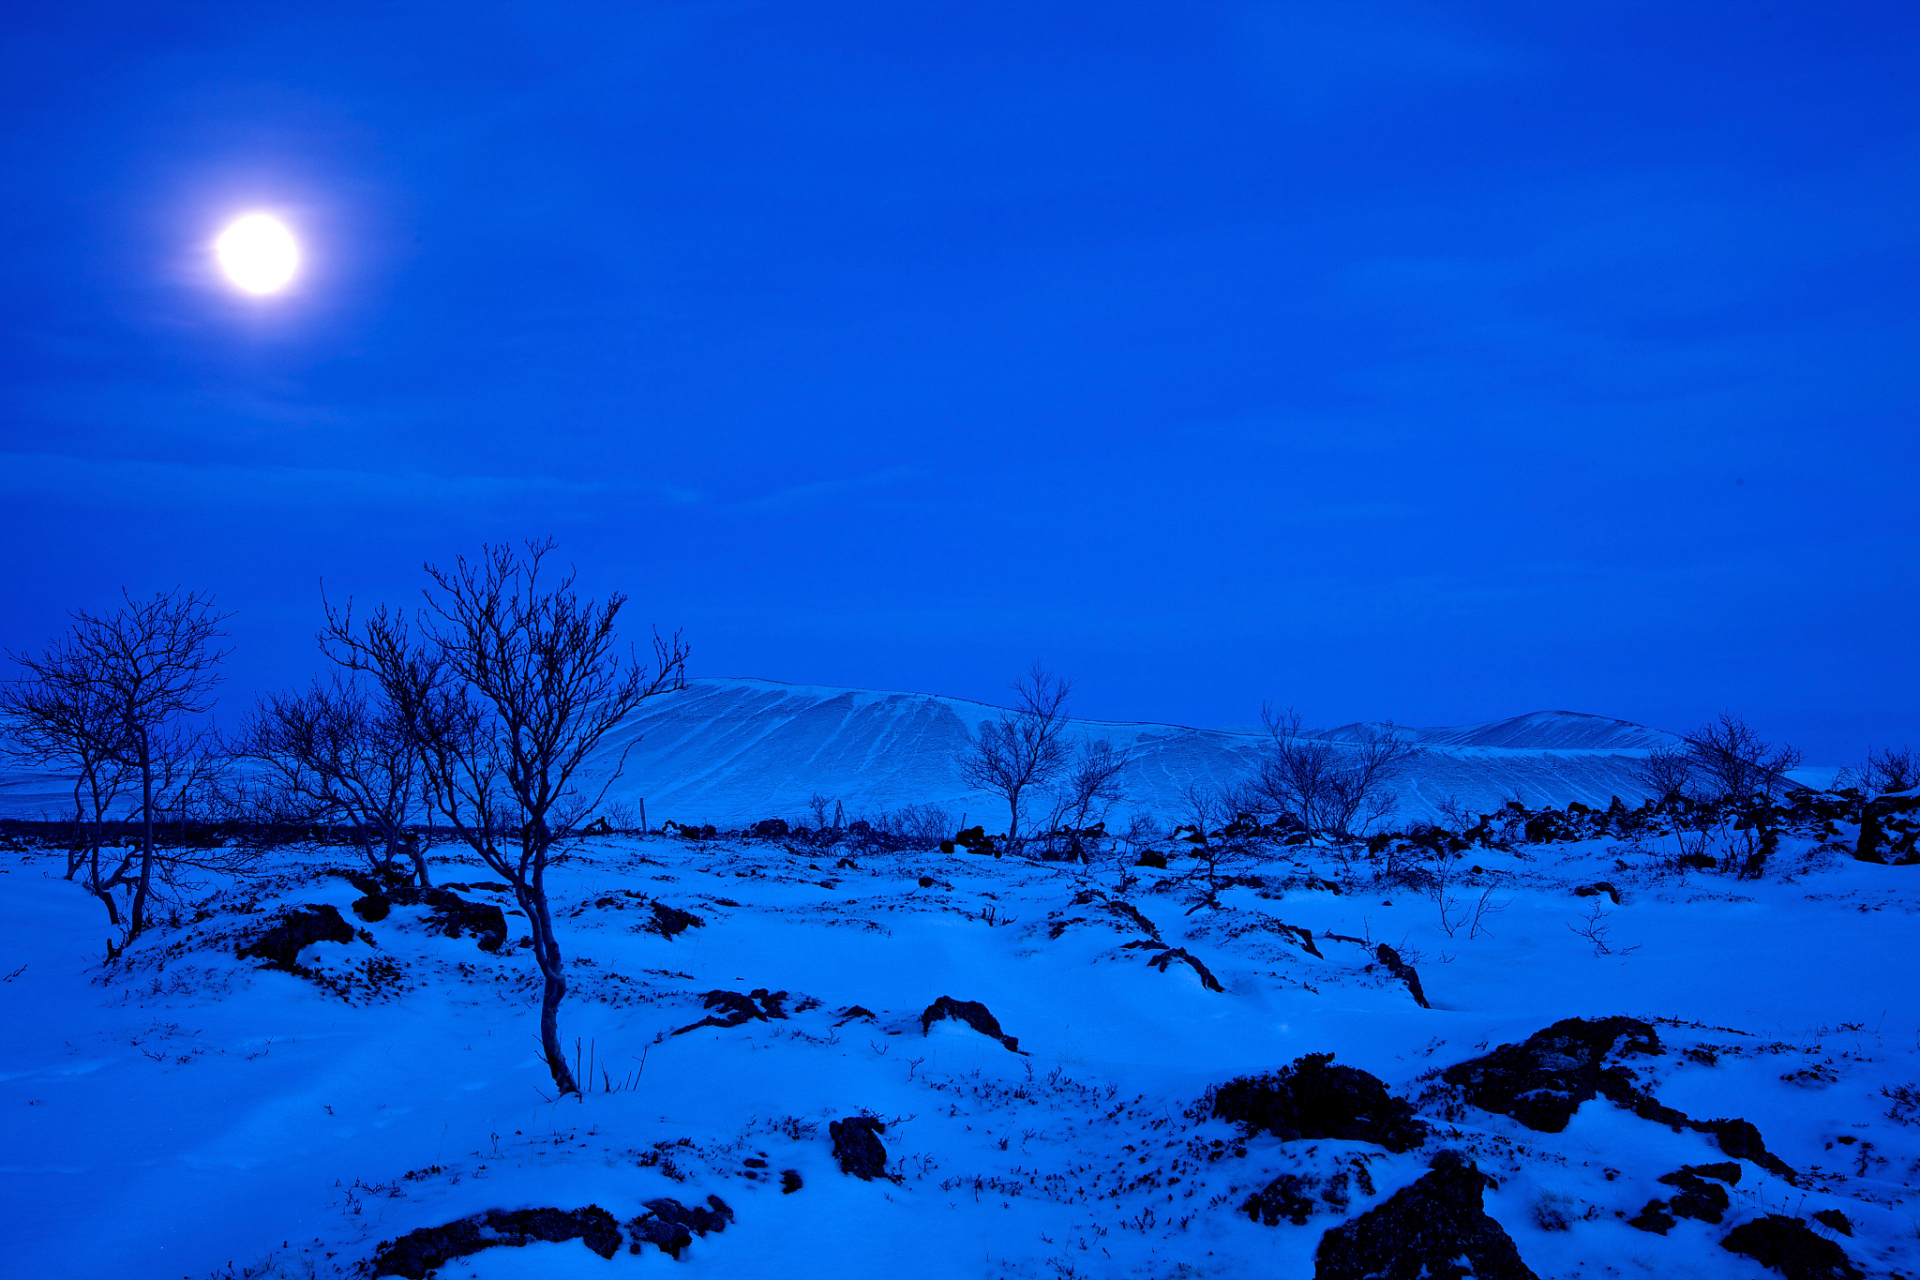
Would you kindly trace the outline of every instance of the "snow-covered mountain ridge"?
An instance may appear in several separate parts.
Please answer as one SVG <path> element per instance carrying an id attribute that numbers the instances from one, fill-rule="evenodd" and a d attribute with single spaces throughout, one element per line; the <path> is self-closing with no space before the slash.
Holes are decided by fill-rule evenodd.
<path id="1" fill-rule="evenodd" d="M 849 815 L 875 813 L 911 804 L 934 804 L 972 815 L 998 814 L 998 801 L 965 787 L 956 764 L 971 729 L 1001 710 L 983 703 L 936 695 L 785 684 L 751 677 L 691 680 L 684 691 L 650 701 L 620 732 L 609 753 L 628 753 L 614 796 L 630 801 L 645 799 L 651 823 L 670 818 L 735 826 L 773 816 L 795 818 L 815 793 L 840 801 Z M 1624 721 L 1574 712 L 1545 711 L 1478 725 L 1399 730 L 1423 749 L 1399 787 L 1403 818 L 1428 817 L 1449 796 L 1474 811 L 1490 811 L 1514 797 L 1535 808 L 1578 801 L 1604 807 L 1615 794 L 1632 803 L 1644 794 L 1632 774 L 1649 749 L 1678 740 L 1671 734 Z M 1194 781 L 1229 785 L 1252 770 L 1267 741 L 1262 734 L 1139 722 L 1075 720 L 1069 736 L 1107 742 L 1128 753 L 1126 808 L 1167 815 L 1180 809 L 1182 789 Z M 1347 725 L 1316 734 L 1332 742 L 1354 742 L 1377 725 Z"/>

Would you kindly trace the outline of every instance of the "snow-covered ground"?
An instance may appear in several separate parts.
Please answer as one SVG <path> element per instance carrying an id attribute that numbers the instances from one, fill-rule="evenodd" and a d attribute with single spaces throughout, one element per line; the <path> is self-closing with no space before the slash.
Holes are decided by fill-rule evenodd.
<path id="1" fill-rule="evenodd" d="M 0 905 L 0 1098 L 7 1274 L 44 1278 L 350 1275 L 385 1240 L 491 1209 L 604 1207 L 624 1224 L 650 1199 L 726 1203 L 736 1217 L 671 1261 L 655 1249 L 603 1259 L 577 1241 L 492 1249 L 442 1267 L 442 1277 L 616 1277 L 674 1266 L 710 1276 L 1311 1276 L 1320 1239 L 1422 1176 L 1436 1150 L 1461 1149 L 1499 1181 L 1484 1203 L 1538 1276 L 1776 1275 L 1718 1245 L 1742 1221 L 1840 1209 L 1853 1235 L 1813 1223 L 1869 1275 L 1920 1275 L 1920 1126 L 1883 1091 L 1920 1083 L 1920 997 L 1913 982 L 1920 867 L 1868 865 L 1788 839 L 1762 881 L 1672 871 L 1661 839 L 1474 849 L 1449 895 L 1458 911 L 1490 894 L 1480 930 L 1421 894 L 1297 847 L 1228 868 L 1240 882 L 1199 908 L 1191 857 L 1157 871 L 1121 855 L 1093 868 L 935 851 L 870 854 L 737 838 L 705 842 L 658 835 L 595 840 L 553 872 L 553 897 L 574 984 L 560 1021 L 596 1088 L 558 1103 L 537 1052 L 533 966 L 515 916 L 500 954 L 429 931 L 422 906 L 361 922 L 342 850 L 290 849 L 250 883 L 209 887 L 195 908 L 104 969 L 100 906 L 61 878 L 57 853 L 8 853 Z M 1676 1169 L 1730 1159 L 1707 1134 L 1640 1118 L 1596 1096 L 1557 1134 L 1467 1104 L 1436 1073 L 1571 1016 L 1647 1019 L 1665 1052 L 1630 1060 L 1640 1087 L 1690 1117 L 1750 1120 L 1795 1181 L 1744 1160 L 1720 1225 L 1683 1217 L 1663 1236 L 1628 1225 Z M 1379 1077 L 1433 1126 L 1424 1145 L 1398 1155 L 1359 1141 L 1252 1139 L 1195 1109 L 1206 1088 L 1322 1051 Z M 330 903 L 360 934 L 301 951 L 304 977 L 234 956 L 284 906 Z M 829 1123 L 863 1113 L 883 1119 L 889 1178 L 861 1181 L 835 1164 Z M 1262 1225 L 1239 1206 L 1287 1171 L 1330 1189 L 1304 1225 Z M 763 990 L 787 1016 L 672 1034 L 708 1015 L 704 993 Z M 953 1020 L 920 1022 L 939 996 L 985 1003 L 1020 1052 Z M 511 905 L 476 865 L 435 865 L 470 900 Z M 1153 969 L 1149 929 L 1200 960 L 1225 989 L 1210 991 L 1186 962 Z M 1430 1010 L 1378 962 L 1380 942 L 1417 967 Z M 647 929 L 656 900 L 703 921 L 671 938 Z M 1604 879 L 1622 898 L 1574 893 Z"/>

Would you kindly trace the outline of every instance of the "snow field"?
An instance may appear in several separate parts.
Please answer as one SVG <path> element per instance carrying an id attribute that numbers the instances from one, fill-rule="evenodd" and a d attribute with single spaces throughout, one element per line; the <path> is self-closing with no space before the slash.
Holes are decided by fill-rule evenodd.
<path id="1" fill-rule="evenodd" d="M 1302 887 L 1342 871 L 1321 852 L 1234 868 L 1257 879 L 1192 912 L 1191 868 L 1080 867 L 936 852 L 860 855 L 768 841 L 613 838 L 591 842 L 551 873 L 555 914 L 573 978 L 561 1028 L 596 1063 L 594 1092 L 556 1103 L 537 1052 L 534 968 L 526 952 L 429 934 L 419 907 L 364 924 L 349 909 L 359 890 L 317 868 L 348 851 L 286 850 L 273 874 L 249 885 L 207 887 L 203 919 L 156 931 L 106 973 L 98 904 L 58 878 L 57 854 L 18 853 L 0 886 L 1 985 L 0 1106 L 9 1118 L 0 1184 L 15 1218 L 33 1223 L 10 1250 L 18 1275 L 147 1277 L 348 1275 L 384 1239 L 490 1208 L 603 1206 L 625 1222 L 648 1198 L 725 1199 L 737 1219 L 672 1260 L 654 1250 L 602 1260 L 576 1242 L 493 1249 L 443 1267 L 442 1276 L 604 1277 L 677 1266 L 702 1275 L 1310 1276 L 1320 1235 L 1420 1177 L 1433 1150 L 1457 1146 L 1502 1181 L 1485 1202 L 1539 1276 L 1775 1275 L 1717 1247 L 1727 1229 L 1752 1216 L 1842 1208 L 1854 1225 L 1847 1252 L 1872 1275 L 1920 1272 L 1910 1187 L 1920 1180 L 1920 1130 L 1894 1121 L 1880 1088 L 1920 1081 L 1920 1006 L 1909 975 L 1920 899 L 1911 868 L 1870 866 L 1787 843 L 1766 882 L 1657 871 L 1656 852 L 1602 842 L 1478 851 L 1463 894 L 1503 908 L 1449 934 L 1433 899 L 1400 886 Z M 1723 1225 L 1682 1219 L 1664 1238 L 1626 1226 L 1671 1169 L 1728 1158 L 1704 1135 L 1644 1121 L 1596 1097 L 1557 1135 L 1464 1105 L 1437 1071 L 1569 1016 L 1623 1014 L 1654 1020 L 1668 1052 L 1631 1061 L 1644 1088 L 1695 1118 L 1744 1117 L 1800 1176 L 1797 1187 L 1747 1162 Z M 1190 1113 L 1207 1086 L 1324 1051 L 1379 1076 L 1435 1126 L 1427 1146 L 1399 1156 L 1356 1142 L 1281 1142 Z M 364 936 L 302 951 L 309 978 L 233 958 L 283 904 L 332 903 Z M 1260 1226 L 1237 1208 L 1285 1171 L 1347 1175 L 1345 1205 L 1324 1204 L 1305 1226 Z M 838 1172 L 827 1123 L 864 1111 L 883 1119 L 893 1181 L 862 1182 Z M 705 1016 L 702 992 L 787 991 L 787 1018 L 671 1034 Z M 986 1003 L 1022 1054 L 949 1020 L 922 1032 L 919 1013 L 941 994 Z M 1207 965 L 1227 990 L 1211 993 L 1184 963 L 1152 971 L 1142 929 L 1112 904 L 1122 901 Z M 1433 1009 L 1421 1010 L 1362 944 L 1389 943 L 1418 968 Z M 656 898 L 705 921 L 669 940 L 643 928 Z M 457 861 L 434 869 L 475 901 L 509 902 Z M 1571 891 L 1601 878 L 1620 889 L 1622 905 Z M 1598 903 L 1612 955 L 1582 937 Z M 1318 958 L 1278 924 L 1311 930 Z"/>

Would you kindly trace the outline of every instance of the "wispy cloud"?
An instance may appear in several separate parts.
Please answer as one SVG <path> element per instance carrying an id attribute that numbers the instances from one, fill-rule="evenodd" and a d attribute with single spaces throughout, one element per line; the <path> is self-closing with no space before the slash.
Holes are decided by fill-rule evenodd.
<path id="1" fill-rule="evenodd" d="M 89 459 L 51 453 L 0 453 L 0 496 L 51 499 L 89 506 L 276 508 L 347 504 L 374 507 L 416 507 L 456 503 L 489 503 L 541 497 L 572 497 L 636 491 L 636 487 L 621 481 L 576 481 L 547 476 L 450 475 L 281 466 L 246 466 L 218 463 L 187 463 L 126 459 Z M 674 500 L 675 494 L 654 486 L 646 490 L 665 500 Z"/>
<path id="2" fill-rule="evenodd" d="M 744 513 L 764 513 L 801 509 L 848 496 L 874 493 L 923 477 L 926 469 L 916 463 L 888 468 L 860 476 L 814 482 L 787 487 L 762 496 L 728 504 L 726 510 Z"/>

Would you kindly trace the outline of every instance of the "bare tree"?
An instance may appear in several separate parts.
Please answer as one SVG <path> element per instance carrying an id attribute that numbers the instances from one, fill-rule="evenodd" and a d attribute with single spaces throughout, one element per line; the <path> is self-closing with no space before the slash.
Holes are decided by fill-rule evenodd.
<path id="1" fill-rule="evenodd" d="M 1683 746 L 1664 746 L 1654 748 L 1633 770 L 1635 779 L 1648 791 L 1658 806 L 1669 808 L 1691 794 L 1695 766 L 1692 753 Z"/>
<path id="2" fill-rule="evenodd" d="M 1015 705 L 994 720 L 982 722 L 958 761 L 963 780 L 971 787 L 1004 797 L 1009 806 L 1008 841 L 1017 840 L 1023 795 L 1031 788 L 1043 787 L 1062 771 L 1068 760 L 1066 702 L 1074 682 L 1052 675 L 1036 660 L 1027 674 L 1014 683 Z"/>
<path id="3" fill-rule="evenodd" d="M 1695 773 L 1705 781 L 1716 798 L 1744 806 L 1771 801 L 1785 780 L 1784 774 L 1801 763 L 1800 751 L 1790 746 L 1768 744 L 1734 712 L 1723 712 L 1718 719 L 1685 736 L 1686 749 Z"/>
<path id="4" fill-rule="evenodd" d="M 86 707 L 86 715 L 107 734 L 111 759 L 140 787 L 140 839 L 136 871 L 131 864 L 103 878 L 108 892 L 117 885 L 131 885 L 124 940 L 129 943 L 145 929 L 155 861 L 155 816 L 170 801 L 179 806 L 207 779 L 206 737 L 181 722 L 210 710 L 224 652 L 215 647 L 225 615 L 215 613 L 211 597 L 177 588 L 139 601 L 123 591 L 123 605 L 111 615 L 98 616 L 77 610 L 70 633 L 39 659 L 20 659 L 43 688 L 65 689 L 58 697 Z M 108 896 L 110 918 L 118 916 Z"/>
<path id="5" fill-rule="evenodd" d="M 403 851 L 410 857 L 418 884 L 425 888 L 430 882 L 424 849 L 405 829 L 422 796 L 422 770 L 413 720 L 387 697 L 372 699 L 352 673 L 323 684 L 316 680 L 306 692 L 263 697 L 232 747 L 236 754 L 263 764 L 288 816 L 303 822 L 344 820 L 354 831 L 364 857 L 375 871 L 388 871 Z"/>
<path id="6" fill-rule="evenodd" d="M 616 593 L 602 604 L 576 595 L 574 570 L 554 576 L 546 563 L 556 544 L 549 540 L 523 546 L 488 545 L 474 562 L 462 558 L 449 570 L 427 565 L 426 607 L 415 620 L 381 606 L 356 630 L 348 611 L 329 608 L 324 642 L 330 655 L 401 693 L 396 703 L 408 715 L 421 750 L 428 799 L 458 837 L 510 886 L 529 923 L 535 960 L 543 979 L 540 1034 L 543 1054 L 560 1094 L 580 1092 L 559 1039 L 556 1013 L 568 987 L 543 879 L 554 848 L 578 834 L 618 773 L 625 753 L 592 786 L 593 760 L 610 732 L 647 698 L 683 687 L 687 649 L 677 633 L 670 641 L 655 636 L 652 664 L 619 652 L 614 624 L 627 597 Z"/>
<path id="7" fill-rule="evenodd" d="M 1888 748 L 1869 752 L 1866 763 L 1854 774 L 1862 788 L 1871 794 L 1897 793 L 1911 790 L 1920 784 L 1920 760 L 1910 748 Z"/>
<path id="8" fill-rule="evenodd" d="M 1054 831 L 1066 833 L 1068 856 L 1085 861 L 1084 834 L 1104 821 L 1112 806 L 1126 797 L 1119 778 L 1129 762 L 1128 753 L 1103 740 L 1083 739 L 1064 769 L 1064 777 L 1057 793 L 1050 823 Z"/>
<path id="9" fill-rule="evenodd" d="M 1249 793 L 1265 809 L 1292 819 L 1312 836 L 1329 838 L 1338 843 L 1352 843 L 1393 810 L 1397 797 L 1391 785 L 1403 773 L 1419 749 L 1400 737 L 1392 721 L 1368 728 L 1357 742 L 1339 743 L 1303 735 L 1301 715 L 1292 708 L 1276 713 L 1270 705 L 1263 705 L 1262 716 L 1270 741 Z"/>
<path id="10" fill-rule="evenodd" d="M 116 872 L 103 873 L 100 864 L 109 816 L 131 779 L 121 749 L 123 726 L 112 704 L 67 649 L 58 645 L 40 654 L 9 654 L 28 674 L 0 687 L 0 731 L 7 754 L 21 762 L 70 774 L 73 778 L 74 836 L 68 848 L 66 878 L 71 881 L 82 867 L 88 868 L 84 886 L 104 903 L 114 926 L 121 922 L 112 896 Z M 132 860 L 123 858 L 122 875 Z"/>
<path id="11" fill-rule="evenodd" d="M 1788 771 L 1801 763 L 1799 750 L 1786 745 L 1776 746 L 1765 741 L 1737 714 L 1724 711 L 1717 719 L 1684 738 L 1695 776 L 1705 783 L 1707 810 L 1694 824 L 1703 832 L 1716 823 L 1730 827 L 1729 858 L 1736 842 L 1744 854 L 1741 872 L 1750 877 L 1758 876 L 1778 840 L 1771 809 Z"/>

